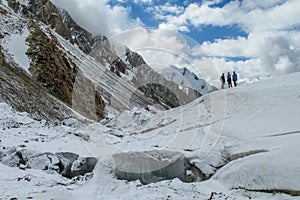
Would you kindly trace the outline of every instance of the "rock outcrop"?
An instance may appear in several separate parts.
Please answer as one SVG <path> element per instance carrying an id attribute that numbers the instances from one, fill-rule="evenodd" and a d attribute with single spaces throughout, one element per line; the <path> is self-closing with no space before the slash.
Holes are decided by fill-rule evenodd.
<path id="1" fill-rule="evenodd" d="M 40 21 L 48 25 L 64 38 L 68 40 L 71 39 L 71 36 L 68 29 L 63 22 L 59 12 L 57 8 L 52 4 L 50 0 L 31 0 L 29 4 L 28 10 L 32 13 L 32 17 L 35 19 Z"/>
<path id="2" fill-rule="evenodd" d="M 135 77 L 133 78 L 133 82 L 146 96 L 155 100 L 157 104 L 161 105 L 167 109 L 176 107 L 182 105 L 186 104 L 201 96 L 203 96 L 197 91 L 187 87 L 184 92 L 178 85 L 173 82 L 167 80 L 162 76 L 151 68 L 147 64 L 144 60 L 143 57 L 138 54 L 127 49 L 126 55 L 126 59 L 134 69 Z"/>
<path id="3" fill-rule="evenodd" d="M 67 11 L 62 9 L 58 9 L 50 0 L 31 0 L 28 9 L 32 15 L 34 19 L 41 21 L 47 25 L 48 25 L 60 35 L 74 44 L 77 44 L 81 50 L 82 50 L 86 53 L 90 53 L 92 50 L 92 46 L 94 42 L 94 36 L 90 33 L 78 25 L 71 17 Z"/>
<path id="4" fill-rule="evenodd" d="M 99 93 L 94 83 L 90 80 L 84 76 L 82 72 L 78 72 L 76 78 L 76 82 L 73 87 L 72 100 L 72 108 L 74 109 L 83 115 L 88 117 L 89 118 L 98 121 L 96 120 L 102 119 L 105 115 L 104 111 L 105 105 L 105 103 Z"/>
<path id="5" fill-rule="evenodd" d="M 5 102 L 10 105 L 17 110 L 21 112 L 25 112 L 29 113 L 33 118 L 40 119 L 44 119 L 48 121 L 60 121 L 67 117 L 75 116 L 73 111 L 52 96 L 48 95 L 47 91 L 42 87 L 37 82 L 32 80 L 23 70 L 9 65 L 10 64 L 3 63 L 0 68 L 0 100 Z"/>
<path id="6" fill-rule="evenodd" d="M 65 57 L 63 52 L 58 49 L 58 43 L 55 37 L 49 38 L 49 36 L 44 33 L 34 21 L 31 21 L 28 25 L 30 29 L 30 35 L 26 40 L 30 47 L 27 52 L 27 54 L 31 59 L 30 72 L 35 79 L 40 82 L 46 87 L 58 98 L 70 105 L 72 104 L 72 90 L 76 75 L 79 70 L 79 68 L 72 63 L 72 61 Z"/>
<path id="7" fill-rule="evenodd" d="M 26 72 L 9 64 L 4 62 L 4 57 L 0 45 L 0 92 L 0 100 L 7 103 L 17 110 L 21 112 L 26 112 L 31 114 L 31 116 L 37 119 L 44 119 L 48 121 L 60 121 L 67 117 L 74 116 L 74 113 L 66 106 L 53 97 L 48 95 L 46 91 L 37 83 L 30 78 Z"/>
<path id="8" fill-rule="evenodd" d="M 26 40 L 30 46 L 26 54 L 31 58 L 30 71 L 34 79 L 42 83 L 49 91 L 53 95 L 67 104 L 72 108 L 73 101 L 73 95 L 74 83 L 77 77 L 83 77 L 81 80 L 84 86 L 89 86 L 89 88 L 93 88 L 92 83 L 83 76 L 80 70 L 66 55 L 63 51 L 59 49 L 59 43 L 49 30 L 48 35 L 42 31 L 35 21 L 31 21 L 28 25 L 30 31 L 30 35 Z M 93 120 L 98 120 L 104 117 L 104 110 L 105 104 L 100 95 L 97 91 L 94 91 L 94 95 L 92 98 L 94 103 L 93 106 L 80 105 L 90 101 L 88 99 L 84 99 L 89 90 L 82 89 L 80 90 L 76 90 L 77 94 L 76 105 L 75 110 L 76 110 L 85 116 Z M 78 110 L 76 108 L 85 108 Z"/>

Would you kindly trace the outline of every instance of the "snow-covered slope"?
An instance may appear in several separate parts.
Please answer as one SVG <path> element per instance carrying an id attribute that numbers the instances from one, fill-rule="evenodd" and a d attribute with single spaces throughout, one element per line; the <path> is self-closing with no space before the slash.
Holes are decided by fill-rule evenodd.
<path id="1" fill-rule="evenodd" d="M 165 111 L 158 110 L 155 106 L 149 106 L 152 102 L 141 93 L 131 81 L 106 71 L 113 51 L 112 46 L 100 53 L 104 64 L 100 65 L 95 59 L 57 33 L 41 23 L 37 23 L 48 41 L 55 37 L 55 49 L 63 54 L 61 58 L 64 64 L 71 64 L 69 68 L 76 65 L 90 81 L 94 83 L 106 101 L 110 103 L 106 118 L 99 122 L 90 121 L 72 112 L 63 104 L 50 95 L 19 68 L 23 67 L 28 72 L 28 61 L 25 53 L 28 47 L 25 41 L 32 28 L 27 28 L 29 20 L 21 16 L 17 6 L 17 13 L 6 6 L 7 1 L 0 5 L 1 37 L 1 45 L 5 63 L 1 65 L 0 137 L 0 199 L 176 199 L 299 199 L 300 194 L 300 162 L 299 157 L 300 126 L 299 122 L 300 104 L 300 73 L 292 74 L 224 90 L 209 93 L 186 105 Z M 182 84 L 182 87 L 190 86 L 205 93 L 209 91 L 209 85 L 203 86 L 204 82 L 199 82 L 191 72 L 176 70 L 185 78 L 169 73 L 169 80 Z M 128 66 L 131 62 L 136 65 L 145 64 L 141 56 L 129 51 L 130 55 L 123 60 Z M 150 76 L 152 72 L 148 67 L 140 72 L 145 78 L 154 77 L 150 82 L 164 84 L 155 72 Z M 16 111 L 17 105 L 30 113 Z M 80 84 L 83 79 L 76 77 L 75 84 Z M 27 1 L 19 0 L 20 4 L 29 5 Z M 52 122 L 47 117 L 61 120 Z M 44 6 L 42 2 L 36 1 L 40 3 L 36 9 Z M 108 45 L 107 40 L 102 37 L 101 41 Z M 55 8 L 46 1 L 48 8 Z M 110 112 L 112 107 L 119 112 Z M 56 16 L 52 12 L 44 14 Z M 11 102 L 11 106 L 1 101 Z M 17 5 L 15 1 L 9 0 L 13 4 Z M 146 186 L 140 183 L 151 183 Z M 49 58 L 43 57 L 42 62 Z"/>
<path id="2" fill-rule="evenodd" d="M 175 83 L 183 87 L 187 88 L 191 88 L 201 93 L 202 94 L 206 94 L 212 91 L 213 91 L 213 89 L 205 80 L 198 77 L 198 76 L 191 72 L 186 68 L 179 68 L 175 66 L 171 66 L 168 68 L 164 69 L 161 73 L 166 79 Z"/>
<path id="3" fill-rule="evenodd" d="M 300 104 L 299 82 L 300 72 L 284 76 L 234 88 L 213 92 L 198 99 L 187 105 L 167 111 L 159 111 L 152 107 L 148 110 L 136 109 L 124 112 L 117 117 L 112 117 L 99 123 L 79 124 L 72 120 L 66 121 L 62 124 L 53 125 L 31 119 L 27 114 L 15 112 L 5 104 L 1 103 L 1 146 L 2 150 L 1 159 L 0 171 L 0 180 L 2 187 L 0 193 L 0 197 L 4 199 L 16 198 L 21 199 L 31 198 L 36 199 L 65 199 L 66 197 L 74 199 L 193 199 L 299 199 L 300 193 L 300 163 L 299 157 L 300 126 L 299 122 Z M 146 185 L 142 185 L 139 180 L 130 182 L 116 179 L 114 172 L 115 162 L 113 155 L 120 152 L 124 153 L 131 152 L 139 152 L 143 160 L 150 154 L 152 159 L 173 160 L 170 156 L 182 153 L 192 166 L 194 170 L 188 170 L 186 175 L 196 178 L 196 182 L 184 183 L 178 179 L 166 180 Z M 19 150 L 24 149 L 29 151 L 48 152 L 73 152 L 82 156 L 90 156 L 97 157 L 99 161 L 94 170 L 92 176 L 81 176 L 71 179 L 62 177 L 56 172 L 50 169 L 46 170 L 11 167 L 7 166 L 8 155 L 13 146 Z M 155 163 L 146 159 L 139 168 L 135 167 L 130 171 L 153 168 Z M 125 161 L 124 166 L 133 166 Z"/>

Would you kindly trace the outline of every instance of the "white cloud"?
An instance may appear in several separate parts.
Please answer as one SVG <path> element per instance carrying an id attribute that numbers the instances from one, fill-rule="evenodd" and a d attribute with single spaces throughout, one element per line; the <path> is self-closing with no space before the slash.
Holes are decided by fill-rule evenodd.
<path id="1" fill-rule="evenodd" d="M 241 19 L 239 23 L 247 30 L 252 31 L 257 31 L 284 30 L 291 29 L 295 27 L 300 25 L 300 1 L 296 0 L 291 0 L 282 4 L 266 9 L 261 9 L 257 8 L 252 10 L 244 15 Z"/>
<path id="2" fill-rule="evenodd" d="M 274 75 L 300 71 L 300 62 L 299 58 L 300 52 L 300 34 L 296 31 L 272 31 L 268 32 L 263 32 L 251 33 L 247 38 L 239 37 L 236 39 L 231 39 L 217 40 L 213 43 L 205 42 L 200 46 L 201 51 L 197 51 L 203 55 L 215 57 L 224 57 L 223 61 L 225 62 L 226 57 L 242 57 L 249 58 L 249 62 L 255 60 L 255 66 L 254 66 L 248 62 L 241 63 L 241 61 L 235 62 L 230 61 L 226 65 L 218 60 L 216 64 L 219 68 L 226 68 L 228 71 L 230 65 L 231 70 L 235 69 L 243 73 L 248 76 L 252 76 L 257 73 L 264 74 L 272 74 Z M 247 67 L 244 65 L 250 65 Z"/>
<path id="3" fill-rule="evenodd" d="M 131 50 L 141 53 L 144 57 L 148 64 L 153 64 L 159 67 L 172 65 L 170 63 L 176 64 L 186 57 L 188 51 L 187 47 L 185 43 L 186 39 L 180 34 L 178 32 L 160 29 L 151 29 L 139 28 L 124 32 L 111 38 L 110 39 L 120 43 L 126 44 Z"/>
<path id="4" fill-rule="evenodd" d="M 174 5 L 168 2 L 162 5 L 157 5 L 150 7 L 146 8 L 147 12 L 154 15 L 154 18 L 161 20 L 167 20 L 170 16 L 174 16 L 182 14 L 184 10 L 184 7 L 182 6 Z"/>
<path id="5" fill-rule="evenodd" d="M 269 0 L 265 1 L 259 0 L 252 0 L 250 1 L 242 1 L 241 5 L 242 9 L 247 10 L 251 10 L 259 8 L 260 9 L 266 9 L 271 8 L 278 5 L 282 4 L 290 0 Z"/>
<path id="6" fill-rule="evenodd" d="M 224 1 L 222 0 L 203 0 L 202 3 L 204 5 L 213 5 L 218 4 Z"/>
<path id="7" fill-rule="evenodd" d="M 300 71 L 300 62 L 298 56 L 300 52 L 300 32 L 293 29 L 300 26 L 300 0 L 278 0 L 262 1 L 258 0 L 248 1 L 232 1 L 222 7 L 210 7 L 220 1 L 204 1 L 201 5 L 194 3 L 188 5 L 180 15 L 164 16 L 165 21 L 161 23 L 160 28 L 167 28 L 175 30 L 184 30 L 189 31 L 191 26 L 198 28 L 207 25 L 221 26 L 232 25 L 237 25 L 249 34 L 247 37 L 238 37 L 234 39 L 217 39 L 213 42 L 204 42 L 198 49 L 200 55 L 210 57 L 218 68 L 230 71 L 234 69 L 240 70 L 246 76 L 251 76 L 257 73 L 274 74 L 279 74 Z M 228 61 L 225 57 L 244 57 L 249 59 L 245 61 Z"/>
<path id="8" fill-rule="evenodd" d="M 185 32 L 190 32 L 190 30 L 188 26 L 189 25 L 178 24 L 172 23 L 174 24 L 162 23 L 159 25 L 159 29 L 171 30 Z"/>
<path id="9" fill-rule="evenodd" d="M 134 3 L 138 3 L 151 4 L 152 2 L 152 0 L 133 0 Z"/>
<path id="10" fill-rule="evenodd" d="M 50 0 L 59 7 L 64 8 L 68 11 L 77 23 L 94 34 L 102 34 L 108 36 L 119 33 L 124 30 L 130 29 L 142 25 L 141 21 L 138 19 L 130 19 L 129 14 L 131 8 L 127 8 L 120 6 L 111 6 L 107 4 L 108 0 L 87 0 L 83 1 L 79 0 Z"/>
<path id="11" fill-rule="evenodd" d="M 174 16 L 173 14 L 169 16 L 164 16 L 164 24 L 185 25 L 189 25 L 197 27 L 200 27 L 204 25 L 210 25 L 221 26 L 238 24 L 241 27 L 248 32 L 264 30 L 283 30 L 293 28 L 300 25 L 300 1 L 298 0 L 282 1 L 284 0 L 262 1 L 257 0 L 253 1 L 242 1 L 241 3 L 238 1 L 232 1 L 222 7 L 212 7 L 207 2 L 200 5 L 196 3 L 189 4 L 181 14 Z"/>

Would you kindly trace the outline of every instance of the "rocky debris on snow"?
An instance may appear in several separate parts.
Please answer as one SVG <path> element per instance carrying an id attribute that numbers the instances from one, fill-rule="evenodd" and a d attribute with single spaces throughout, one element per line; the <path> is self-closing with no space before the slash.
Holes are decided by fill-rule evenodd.
<path id="1" fill-rule="evenodd" d="M 211 192 L 211 194 L 209 198 L 208 199 L 208 200 L 221 199 L 232 200 L 236 200 L 236 198 L 234 198 L 222 193 L 223 192 Z"/>
<path id="2" fill-rule="evenodd" d="M 2 8 L 0 8 L 0 14 L 3 15 L 7 15 L 8 14 L 7 10 L 6 10 Z M 0 37 L 1 39 L 1 35 Z"/>
<path id="3" fill-rule="evenodd" d="M 75 132 L 74 135 L 79 137 L 86 141 L 89 141 L 90 137 L 88 134 L 79 132 Z"/>
<path id="4" fill-rule="evenodd" d="M 6 150 L 1 150 L 0 155 L 0 162 L 8 166 L 13 167 L 18 167 L 23 170 L 30 169 L 46 170 L 50 170 L 55 171 L 59 173 L 63 176 L 69 178 L 77 177 L 78 176 L 82 176 L 93 171 L 97 163 L 97 159 L 92 157 L 81 157 L 77 154 L 68 152 L 50 153 L 49 152 L 43 153 L 38 153 L 22 148 L 20 149 L 13 147 Z"/>
<path id="5" fill-rule="evenodd" d="M 62 126 L 63 125 L 71 127 L 75 127 L 78 121 L 76 118 L 70 117 L 69 118 L 65 118 L 62 122 Z"/>
<path id="6" fill-rule="evenodd" d="M 20 10 L 20 6 L 19 2 L 18 2 L 15 0 L 9 0 L 8 2 L 8 6 L 14 10 L 14 12 L 18 12 L 19 8 Z"/>

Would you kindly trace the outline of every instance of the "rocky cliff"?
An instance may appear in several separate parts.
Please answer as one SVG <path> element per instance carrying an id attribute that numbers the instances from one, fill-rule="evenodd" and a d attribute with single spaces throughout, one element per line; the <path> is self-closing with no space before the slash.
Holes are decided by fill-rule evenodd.
<path id="1" fill-rule="evenodd" d="M 144 61 L 143 57 L 138 54 L 127 49 L 126 55 L 126 59 L 131 65 L 134 69 L 135 77 L 133 78 L 133 82 L 145 95 L 154 99 L 157 104 L 161 104 L 165 109 L 173 108 L 182 105 L 186 104 L 199 97 L 202 96 L 199 92 L 190 88 L 186 88 L 186 90 L 182 90 L 178 85 L 171 81 L 169 81 L 155 71 Z"/>
<path id="2" fill-rule="evenodd" d="M 87 85 L 91 87 L 91 83 L 83 76 L 80 70 L 66 55 L 63 51 L 59 49 L 59 44 L 56 38 L 50 32 L 47 36 L 34 21 L 30 21 L 28 24 L 30 31 L 30 35 L 26 40 L 30 47 L 27 52 L 27 54 L 31 59 L 31 63 L 29 69 L 34 79 L 42 83 L 49 91 L 52 94 L 67 104 L 72 107 L 73 99 L 73 94 L 74 84 L 75 80 L 79 73 L 85 86 Z M 94 120 L 98 120 L 104 117 L 104 110 L 105 104 L 100 95 L 97 91 L 94 92 L 95 104 L 95 108 L 88 106 L 84 106 L 76 105 L 75 110 L 79 111 L 80 113 L 89 118 Z M 81 92 L 79 96 L 85 97 L 87 90 L 76 90 Z M 83 109 L 77 110 L 76 108 L 81 108 L 85 107 L 84 111 Z M 76 101 L 78 105 L 78 102 L 84 102 L 82 101 Z M 96 112 L 92 109 L 94 109 L 98 112 Z"/>

